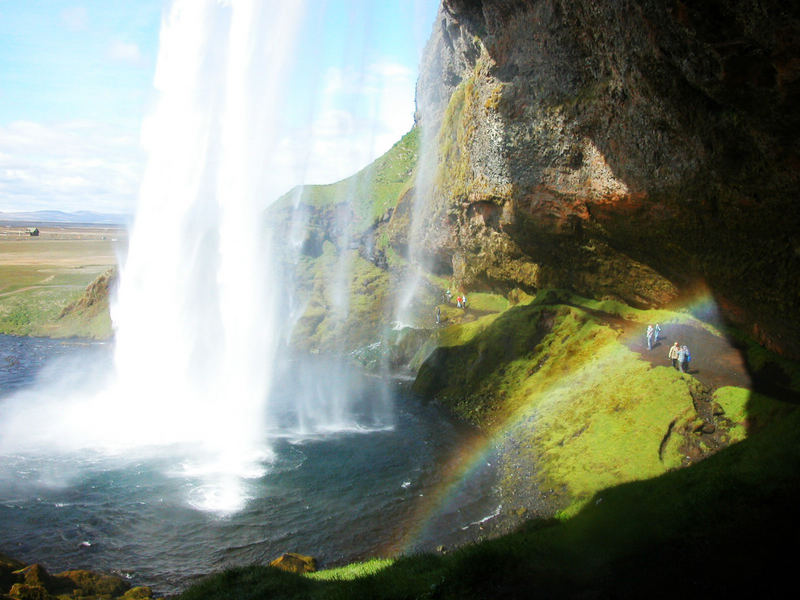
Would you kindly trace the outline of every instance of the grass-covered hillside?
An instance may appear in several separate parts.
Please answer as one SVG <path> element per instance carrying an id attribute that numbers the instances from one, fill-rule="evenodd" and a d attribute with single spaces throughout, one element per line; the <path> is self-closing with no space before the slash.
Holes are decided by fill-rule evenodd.
<path id="1" fill-rule="evenodd" d="M 374 342 L 390 327 L 396 309 L 398 291 L 406 262 L 388 242 L 398 206 L 413 188 L 419 148 L 419 131 L 414 128 L 387 152 L 355 175 L 333 184 L 302 186 L 282 197 L 268 210 L 267 219 L 281 241 L 283 260 L 292 283 L 295 322 L 291 339 L 294 347 L 306 351 L 340 352 L 351 351 Z M 426 276 L 417 292 L 425 299 L 420 304 L 432 309 L 434 301 L 432 294 L 433 285 Z"/>
<path id="2" fill-rule="evenodd" d="M 66 240 L 49 238 L 46 230 L 42 238 L 0 240 L 0 333 L 55 337 L 108 338 L 111 334 L 111 323 L 109 311 L 109 283 L 113 287 L 114 277 L 108 271 L 116 265 L 115 243 L 108 239 L 98 239 L 89 236 Z"/>
<path id="3" fill-rule="evenodd" d="M 755 365 L 745 363 L 742 349 L 734 347 L 725 333 L 685 312 L 637 310 L 615 301 L 597 302 L 561 291 L 543 291 L 533 299 L 496 314 L 491 314 L 435 332 L 439 344 L 421 366 L 414 387 L 421 396 L 434 399 L 458 415 L 497 435 L 504 446 L 504 474 L 511 507 L 526 508 L 520 489 L 547 491 L 556 505 L 576 507 L 601 490 L 625 482 L 650 478 L 680 467 L 689 466 L 793 411 L 795 406 L 751 391 L 758 376 Z M 768 365 L 783 372 L 787 386 L 778 394 L 793 399 L 798 382 L 799 369 L 774 356 L 762 359 L 761 369 Z M 674 369 L 666 356 L 673 341 L 688 343 L 694 355 L 687 374 Z M 647 350 L 644 333 L 648 323 L 661 323 L 664 338 L 651 350 Z"/>
<path id="4" fill-rule="evenodd" d="M 535 296 L 476 294 L 466 310 L 442 303 L 443 326 L 431 329 L 414 387 L 424 399 L 433 399 L 492 434 L 499 449 L 504 518 L 520 523 L 513 533 L 443 553 L 379 559 L 300 576 L 258 565 L 211 576 L 183 594 L 180 598 L 404 598 L 657 597 L 770 593 L 788 576 L 791 557 L 778 549 L 777 541 L 797 536 L 794 508 L 800 489 L 800 413 L 797 406 L 798 367 L 745 342 L 719 324 L 702 321 L 687 310 L 638 310 L 617 302 L 592 300 L 551 289 Z M 688 374 L 673 369 L 666 352 L 673 341 L 690 344 L 693 355 Z M 650 351 L 642 334 L 647 323 L 660 323 L 665 337 Z M 752 391 L 765 381 L 781 381 L 768 394 Z"/>
<path id="5" fill-rule="evenodd" d="M 353 236 L 358 237 L 366 230 L 372 227 L 393 210 L 399 198 L 412 184 L 419 151 L 419 131 L 415 126 L 386 153 L 352 176 L 332 184 L 303 186 L 295 189 L 276 201 L 269 211 L 289 220 L 291 210 L 309 209 L 315 213 L 311 218 L 310 225 L 329 226 L 337 217 L 346 218 Z M 330 234 L 329 230 L 309 233 Z M 344 215 L 337 215 L 336 210 L 347 211 Z"/>

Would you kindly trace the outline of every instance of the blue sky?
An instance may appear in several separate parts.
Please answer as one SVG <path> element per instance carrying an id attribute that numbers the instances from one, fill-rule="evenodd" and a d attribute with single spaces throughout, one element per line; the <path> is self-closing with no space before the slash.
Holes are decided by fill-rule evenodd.
<path id="1" fill-rule="evenodd" d="M 152 84 L 162 18 L 169 7 L 168 0 L 0 0 L 0 211 L 49 209 L 133 212 L 145 160 L 139 139 L 142 119 L 152 108 L 156 99 Z M 388 148 L 412 125 L 414 88 L 421 51 L 431 31 L 439 0 L 307 0 L 304 20 L 297 38 L 296 63 L 287 91 L 293 109 L 284 117 L 294 125 L 295 136 L 281 142 L 288 156 L 302 138 L 313 137 L 314 143 L 296 154 L 305 154 L 304 165 L 285 165 L 292 178 L 283 185 L 302 182 L 321 183 L 345 177 Z"/>

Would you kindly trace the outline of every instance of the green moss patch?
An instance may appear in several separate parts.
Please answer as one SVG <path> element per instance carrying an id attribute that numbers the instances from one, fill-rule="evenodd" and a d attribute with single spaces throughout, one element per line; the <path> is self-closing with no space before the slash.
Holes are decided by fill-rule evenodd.
<path id="1" fill-rule="evenodd" d="M 74 311 L 66 318 L 62 318 L 67 307 L 82 300 L 89 293 L 95 281 L 101 277 L 105 269 L 97 266 L 87 266 L 75 268 L 67 268 L 56 265 L 0 265 L 0 333 L 31 336 L 107 338 L 112 334 L 107 292 L 90 311 Z M 75 252 L 74 248 L 66 247 L 65 252 Z M 47 247 L 60 247 L 56 241 Z M 86 243 L 89 248 L 93 247 L 90 243 Z"/>
<path id="2" fill-rule="evenodd" d="M 360 256 L 356 251 L 350 251 L 344 258 L 338 254 L 334 246 L 328 243 L 324 247 L 323 254 L 315 259 L 304 257 L 298 267 L 299 288 L 306 307 L 296 324 L 293 336 L 293 343 L 301 349 L 328 351 L 346 349 L 350 350 L 374 341 L 386 322 L 388 312 L 393 308 L 390 304 L 388 274 Z"/>
<path id="3" fill-rule="evenodd" d="M 84 288 L 71 286 L 64 288 L 45 288 L 37 287 L 0 298 L 0 331 L 7 334 L 44 336 L 56 329 L 56 322 L 64 307 L 81 297 Z"/>
<path id="4" fill-rule="evenodd" d="M 387 210 L 395 206 L 399 198 L 410 186 L 413 178 L 419 151 L 419 134 L 416 126 L 388 151 L 368 166 L 352 176 L 335 183 L 324 185 L 310 185 L 293 191 L 279 199 L 270 210 L 279 214 L 291 209 L 296 201 L 309 207 L 319 214 L 324 214 L 339 206 L 351 207 L 354 217 L 352 234 L 359 235 L 372 226 L 386 214 Z"/>
<path id="5" fill-rule="evenodd" d="M 502 312 L 509 308 L 511 304 L 508 299 L 501 295 L 479 292 L 468 294 L 468 305 L 471 310 L 482 312 Z"/>
<path id="6" fill-rule="evenodd" d="M 565 486 L 573 498 L 582 499 L 599 490 L 622 482 L 653 477 L 680 465 L 679 444 L 666 445 L 670 431 L 675 422 L 693 415 L 692 400 L 687 381 L 666 368 L 653 369 L 646 363 L 620 351 L 585 366 L 552 390 L 539 403 L 532 426 L 533 436 L 527 431 L 518 432 L 522 437 L 530 437 L 533 447 L 530 459 L 540 465 L 540 475 L 543 487 Z"/>
<path id="7" fill-rule="evenodd" d="M 471 322 L 448 327 L 435 334 L 423 350 L 429 354 L 420 368 L 414 389 L 424 396 L 434 398 L 457 415 L 501 437 L 510 451 L 503 457 L 503 484 L 514 497 L 516 488 L 528 486 L 529 465 L 534 465 L 539 489 L 558 489 L 561 501 L 580 503 L 601 489 L 625 482 L 651 478 L 715 453 L 726 444 L 744 439 L 740 415 L 726 416 L 737 405 L 729 391 L 718 392 L 720 410 L 712 411 L 710 391 L 694 378 L 668 367 L 656 366 L 628 347 L 625 333 L 609 315 L 644 323 L 655 321 L 653 313 L 666 322 L 695 321 L 693 316 L 661 311 L 639 311 L 614 301 L 595 302 L 558 290 L 544 290 L 528 303 Z M 748 423 L 776 419 L 765 400 L 757 418 L 753 394 L 748 399 Z"/>

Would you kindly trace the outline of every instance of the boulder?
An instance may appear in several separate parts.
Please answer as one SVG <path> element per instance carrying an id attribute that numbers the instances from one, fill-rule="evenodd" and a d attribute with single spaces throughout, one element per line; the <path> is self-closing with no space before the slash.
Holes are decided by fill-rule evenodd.
<path id="1" fill-rule="evenodd" d="M 108 597 L 115 597 L 120 596 L 125 593 L 130 589 L 130 584 L 118 577 L 96 573 L 92 571 L 84 570 L 71 570 L 59 574 L 54 577 L 60 580 L 61 587 L 71 587 L 81 592 L 81 595 L 94 595 Z"/>
<path id="2" fill-rule="evenodd" d="M 149 600 L 153 597 L 152 595 L 152 591 L 149 587 L 143 586 L 139 586 L 132 588 L 123 594 L 120 598 L 120 600 Z"/>
<path id="3" fill-rule="evenodd" d="M 40 585 L 31 585 L 23 583 L 17 583 L 12 586 L 9 592 L 9 596 L 15 600 L 57 600 L 54 596 L 50 594 L 44 586 Z"/>
<path id="4" fill-rule="evenodd" d="M 14 574 L 22 583 L 32 586 L 41 586 L 47 588 L 51 586 L 51 577 L 47 572 L 43 566 L 37 563 L 15 571 Z"/>
<path id="5" fill-rule="evenodd" d="M 280 557 L 270 562 L 270 566 L 289 572 L 301 574 L 302 573 L 312 572 L 316 571 L 317 566 L 315 558 L 295 553 L 285 553 Z"/>
<path id="6" fill-rule="evenodd" d="M 12 584 L 19 582 L 18 576 L 14 572 L 24 568 L 24 564 L 0 553 L 0 593 L 9 589 Z"/>
<path id="7" fill-rule="evenodd" d="M 699 434 L 713 434 L 716 430 L 716 426 L 712 423 L 707 422 L 703 422 L 699 424 L 694 428 L 694 433 Z"/>

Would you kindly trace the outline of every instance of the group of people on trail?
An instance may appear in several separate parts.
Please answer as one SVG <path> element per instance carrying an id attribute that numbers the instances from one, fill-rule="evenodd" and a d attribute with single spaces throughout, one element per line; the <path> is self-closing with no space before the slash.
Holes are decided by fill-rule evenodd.
<path id="1" fill-rule="evenodd" d="M 689 372 L 689 366 L 691 359 L 691 353 L 686 345 L 681 345 L 676 341 L 670 348 L 668 355 L 668 357 L 672 362 L 672 366 L 682 372 L 687 373 Z"/>
<path id="2" fill-rule="evenodd" d="M 467 298 L 465 294 L 461 294 L 456 297 L 456 305 L 458 308 L 467 309 Z M 441 309 L 439 305 L 437 305 L 434 310 L 435 323 L 438 325 L 441 321 Z M 448 288 L 443 294 L 442 298 L 445 304 L 449 304 L 452 299 L 452 294 Z"/>
<path id="3" fill-rule="evenodd" d="M 691 359 L 691 354 L 687 345 L 680 345 L 677 341 L 670 347 L 668 354 L 668 359 L 670 359 L 674 368 L 685 373 L 689 373 L 689 366 Z M 646 338 L 648 350 L 651 350 L 658 343 L 662 330 L 658 323 L 654 325 L 647 325 Z"/>
<path id="4" fill-rule="evenodd" d="M 657 344 L 662 330 L 658 322 L 655 326 L 651 325 L 648 325 L 646 335 L 648 350 L 652 350 L 653 346 Z"/>
<path id="5" fill-rule="evenodd" d="M 456 297 L 456 304 L 458 308 L 466 308 L 467 304 L 467 299 L 465 294 L 462 294 Z M 452 298 L 452 294 L 448 288 L 443 295 L 445 303 L 449 304 Z"/>

